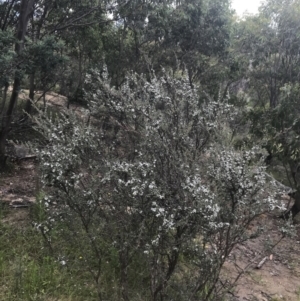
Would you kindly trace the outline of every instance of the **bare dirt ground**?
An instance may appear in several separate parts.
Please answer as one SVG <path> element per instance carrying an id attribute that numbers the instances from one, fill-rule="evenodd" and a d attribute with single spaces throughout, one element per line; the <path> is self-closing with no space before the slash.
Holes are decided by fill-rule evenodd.
<path id="1" fill-rule="evenodd" d="M 249 241 L 236 247 L 225 264 L 221 274 L 234 280 L 239 276 L 236 287 L 228 294 L 229 300 L 240 301 L 300 301 L 300 227 L 296 225 L 296 234 L 294 238 L 288 237 L 282 238 L 279 228 L 283 226 L 283 221 L 274 214 L 262 217 L 259 223 L 267 228 L 266 232 L 258 238 Z M 30 204 L 35 201 L 37 189 L 37 168 L 35 160 L 26 160 L 12 166 L 9 172 L 0 174 L 0 204 L 5 204 L 9 209 L 9 213 L 1 221 L 19 227 L 28 222 Z M 67 104 L 67 100 L 64 96 L 51 92 L 46 94 L 47 105 L 66 108 Z M 77 106 L 72 105 L 71 109 L 75 110 L 79 115 L 84 114 L 84 109 Z M 266 260 L 260 269 L 255 268 L 264 259 Z M 27 90 L 23 96 L 21 94 L 20 98 L 26 99 Z M 283 198 L 281 201 L 286 202 L 289 200 Z"/>
<path id="2" fill-rule="evenodd" d="M 68 101 L 67 97 L 57 93 L 50 91 L 45 94 L 45 103 L 47 107 L 53 107 L 61 110 L 62 109 L 66 109 L 68 105 Z M 82 106 L 75 104 L 71 103 L 70 105 L 69 103 L 69 108 L 81 117 L 85 114 L 85 110 Z M 28 99 L 29 91 L 30 90 L 26 90 L 22 89 L 19 95 L 19 101 L 25 101 Z M 40 91 L 36 91 L 35 94 L 35 100 L 36 104 L 43 104 L 43 93 Z M 13 87 L 10 87 L 9 92 L 11 92 L 12 88 Z"/>
<path id="3" fill-rule="evenodd" d="M 281 300 L 290 301 L 300 301 L 300 232 L 296 225 L 295 237 L 283 237 L 279 230 L 283 225 L 283 221 L 274 215 L 267 215 L 259 222 L 267 228 L 266 232 L 258 238 L 249 241 L 236 247 L 230 256 L 223 269 L 224 274 L 234 279 L 241 273 L 240 277 L 235 288 L 232 293 L 232 300 L 240 301 L 244 300 L 259 301 L 277 301 Z M 261 268 L 257 269 L 258 263 L 264 262 Z"/>
<path id="4" fill-rule="evenodd" d="M 2 222 L 7 223 L 11 225 L 22 226 L 27 223 L 29 210 L 30 206 L 35 202 L 36 198 L 37 185 L 36 178 L 36 163 L 32 160 L 27 160 L 15 165 L 10 164 L 10 170 L 4 173 L 0 173 L 0 203 L 1 207 L 5 207 L 5 210 L 9 210 L 8 215 L 7 213 L 3 219 L 2 217 Z"/>

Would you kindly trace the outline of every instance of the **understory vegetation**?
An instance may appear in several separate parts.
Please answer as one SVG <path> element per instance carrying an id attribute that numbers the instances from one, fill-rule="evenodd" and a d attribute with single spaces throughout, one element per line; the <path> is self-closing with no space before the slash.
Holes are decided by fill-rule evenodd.
<path id="1" fill-rule="evenodd" d="M 4 221 L 9 212 L 3 204 L 0 222 L 0 300 L 147 300 L 158 301 L 229 300 L 237 280 L 222 274 L 222 268 L 236 246 L 262 234 L 264 230 L 260 217 L 275 211 L 290 222 L 300 212 L 299 167 L 299 53 L 300 7 L 298 2 L 270 0 L 261 6 L 259 14 L 239 19 L 230 8 L 227 0 L 168 2 L 128 2 L 8 0 L 0 2 L 0 42 L 1 86 L 0 167 L 4 175 L 15 162 L 28 159 L 27 150 L 33 153 L 37 172 L 35 202 L 30 208 L 26 225 L 15 227 Z M 60 93 L 67 101 L 56 108 L 47 105 L 47 92 Z M 288 193 L 295 198 L 291 208 L 286 208 L 280 196 Z M 289 234 L 292 226 L 283 228 L 283 235 Z M 20 97 L 21 89 L 26 89 L 25 97 Z M 20 144 L 26 151 L 20 153 Z"/>

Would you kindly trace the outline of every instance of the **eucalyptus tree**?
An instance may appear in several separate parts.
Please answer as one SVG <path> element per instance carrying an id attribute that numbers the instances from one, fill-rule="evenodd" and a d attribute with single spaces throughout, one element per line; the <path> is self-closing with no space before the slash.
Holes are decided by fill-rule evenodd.
<path id="1" fill-rule="evenodd" d="M 176 71 L 188 70 L 191 85 L 195 82 L 202 81 L 204 85 L 213 80 L 217 83 L 220 72 L 213 69 L 225 58 L 229 40 L 231 13 L 229 9 L 229 2 L 225 0 L 215 1 L 196 1 L 131 1 L 114 12 L 120 21 L 115 24 L 115 30 L 111 32 L 112 39 L 109 43 L 115 45 L 106 56 L 108 69 L 112 78 L 119 77 L 114 83 L 121 83 L 127 70 L 133 70 L 139 73 L 149 73 L 149 67 L 160 73 L 161 66 Z M 112 57 L 116 58 L 114 65 Z"/>
<path id="2" fill-rule="evenodd" d="M 12 78 L 16 64 L 15 55 L 14 51 L 11 50 L 12 46 L 14 43 L 14 37 L 12 32 L 10 31 L 0 31 L 0 64 L 1 68 L 0 83 L 0 87 L 1 93 L 2 95 L 2 90 L 3 88 L 3 93 L 1 101 L 0 114 L 1 118 L 0 120 L 2 120 L 2 116 L 4 113 L 4 109 L 6 101 L 8 88 L 9 88 L 9 80 Z"/>
<path id="3" fill-rule="evenodd" d="M 244 72 L 244 77 L 249 79 L 247 92 L 250 97 L 251 110 L 249 116 L 252 123 L 252 133 L 256 139 L 262 139 L 271 157 L 276 158 L 286 173 L 285 181 L 295 192 L 296 201 L 292 209 L 293 216 L 300 211 L 299 184 L 299 165 L 300 161 L 298 139 L 299 132 L 298 123 L 298 88 L 300 77 L 300 5 L 298 1 L 289 0 L 285 1 L 270 0 L 264 3 L 260 9 L 259 16 L 249 16 L 237 24 L 238 29 L 235 35 L 236 54 L 240 65 Z"/>
<path id="4" fill-rule="evenodd" d="M 12 27 L 16 25 L 18 20 L 18 12 L 20 5 L 21 0 L 1 0 L 0 3 L 0 27 L 2 31 L 6 31 L 7 29 Z"/>
<path id="5" fill-rule="evenodd" d="M 247 66 L 249 66 L 248 71 L 249 78 L 251 82 L 250 84 L 253 88 L 253 98 L 259 105 L 266 106 L 273 108 L 277 106 L 280 96 L 280 89 L 287 83 L 294 83 L 299 81 L 300 72 L 299 65 L 299 31 L 300 27 L 299 16 L 299 3 L 296 1 L 272 1 L 267 2 L 261 7 L 259 16 L 249 16 L 237 25 L 239 29 L 236 33 L 235 37 L 236 45 L 236 55 L 243 59 Z"/>
<path id="6" fill-rule="evenodd" d="M 98 18 L 92 20 L 88 19 L 93 13 L 94 16 L 105 11 L 106 7 L 103 2 L 95 1 L 71 1 L 29 0 L 15 1 L 11 0 L 0 3 L 2 10 L 0 16 L 0 20 L 2 27 L 5 31 L 9 29 L 15 32 L 16 39 L 15 46 L 15 53 L 17 61 L 23 62 L 15 65 L 12 93 L 6 112 L 3 116 L 0 133 L 0 165 L 4 164 L 5 160 L 5 141 L 7 137 L 12 119 L 14 108 L 16 104 L 22 80 L 26 74 L 30 76 L 30 91 L 26 109 L 29 114 L 31 107 L 31 102 L 34 97 L 34 92 L 36 81 L 36 73 L 41 76 L 43 83 L 43 87 L 47 86 L 52 79 L 53 72 L 61 60 L 61 54 L 58 48 L 61 33 L 76 27 L 83 27 L 92 23 L 99 23 Z M 18 24 L 15 31 L 14 24 Z M 52 38 L 52 43 L 48 43 Z"/>
<path id="7" fill-rule="evenodd" d="M 179 2 L 170 16 L 170 28 L 169 32 L 165 37 L 164 42 L 168 47 L 174 51 L 177 58 L 181 65 L 187 69 L 191 85 L 196 80 L 200 81 L 204 80 L 211 66 L 224 56 L 229 45 L 230 21 L 230 17 L 229 2 L 225 0 L 215 1 L 209 1 L 190 0 Z"/>
<path id="8" fill-rule="evenodd" d="M 9 130 L 12 118 L 14 108 L 16 104 L 21 84 L 21 78 L 22 78 L 20 70 L 16 69 L 15 71 L 14 78 L 12 93 L 10 99 L 6 113 L 3 116 L 0 132 L 0 166 L 3 166 L 5 163 L 5 143 Z M 22 0 L 20 4 L 20 8 L 16 33 L 16 37 L 15 50 L 16 55 L 20 57 L 22 55 L 24 47 L 25 39 L 29 18 L 33 11 L 34 0 Z"/>
<path id="9" fill-rule="evenodd" d="M 6 102 L 9 83 L 13 76 L 15 67 L 17 63 L 14 51 L 12 49 L 15 41 L 14 37 L 14 33 L 11 27 L 16 21 L 15 13 L 15 9 L 17 5 L 17 1 L 16 0 L 12 1 L 0 1 L 0 29 L 1 27 L 0 36 L 0 64 L 1 68 L 0 83 L 0 91 L 2 100 L 1 104 L 0 115 L 1 125 L 4 114 L 4 110 Z M 3 88 L 3 94 L 1 93 Z"/>
<path id="10" fill-rule="evenodd" d="M 105 21 L 106 3 L 97 0 L 91 1 L 79 0 L 81 1 L 72 1 L 68 0 L 60 1 L 53 1 L 45 0 L 43 1 L 36 1 L 34 13 L 31 19 L 31 26 L 28 34 L 32 42 L 33 46 L 37 49 L 34 44 L 40 44 L 50 38 L 48 37 L 53 37 L 53 42 L 62 50 L 51 53 L 52 59 L 45 58 L 44 60 L 53 60 L 55 56 L 58 64 L 58 56 L 66 58 L 70 52 L 71 55 L 73 46 L 66 42 L 66 46 L 63 50 L 60 40 L 66 41 L 75 40 L 80 41 L 87 46 L 90 43 L 86 43 L 86 39 L 81 36 L 81 33 L 86 27 L 88 31 L 92 25 L 96 25 Z M 35 82 L 35 73 L 38 72 L 40 67 L 37 61 L 35 60 L 37 63 L 32 66 L 30 70 L 30 93 L 26 108 L 27 113 L 29 113 L 31 109 L 31 102 L 34 98 Z M 82 70 L 82 59 L 78 55 L 77 60 L 79 67 L 79 71 L 77 75 L 78 79 L 78 85 L 81 86 L 84 77 L 84 73 Z M 63 83 L 64 73 L 62 71 L 57 79 L 51 82 L 55 83 L 59 81 Z M 48 64 L 49 69 L 48 72 L 53 74 L 55 68 L 55 64 Z M 38 55 L 42 57 L 43 52 Z M 47 81 L 49 82 L 50 77 L 49 75 Z M 45 68 L 45 63 L 42 67 Z M 45 76 L 43 76 L 44 80 L 45 82 Z"/>

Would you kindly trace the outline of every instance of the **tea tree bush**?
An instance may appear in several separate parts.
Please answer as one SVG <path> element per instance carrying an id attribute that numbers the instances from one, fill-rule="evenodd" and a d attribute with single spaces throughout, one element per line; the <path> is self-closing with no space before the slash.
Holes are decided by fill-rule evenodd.
<path id="1" fill-rule="evenodd" d="M 90 106 L 86 118 L 67 113 L 51 117 L 41 114 L 37 119 L 39 130 L 49 142 L 40 153 L 41 181 L 47 194 L 42 203 L 46 213 L 35 224 L 40 228 L 52 251 L 62 257 L 67 265 L 73 261 L 81 261 L 82 271 L 88 271 L 93 279 L 100 300 L 218 300 L 230 286 L 230 282 L 221 282 L 220 270 L 235 245 L 257 234 L 247 228 L 254 219 L 278 205 L 273 195 L 277 190 L 274 183 L 267 181 L 258 149 L 233 151 L 226 137 L 230 131 L 228 123 L 235 116 L 233 107 L 226 102 L 200 99 L 197 86 L 192 90 L 186 78 L 174 79 L 165 74 L 159 79 L 153 74 L 150 80 L 135 74 L 130 74 L 120 90 L 111 88 L 105 73 L 94 71 L 87 77 L 85 97 Z M 63 238 L 64 244 L 56 244 Z"/>

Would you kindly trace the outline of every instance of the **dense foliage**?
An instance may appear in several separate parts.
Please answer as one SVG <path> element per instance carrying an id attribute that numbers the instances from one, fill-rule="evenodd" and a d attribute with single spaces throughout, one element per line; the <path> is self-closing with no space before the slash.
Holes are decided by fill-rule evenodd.
<path id="1" fill-rule="evenodd" d="M 234 283 L 219 272 L 235 245 L 260 234 L 259 216 L 283 205 L 278 202 L 279 186 L 292 194 L 296 202 L 290 210 L 294 218 L 300 210 L 299 93 L 299 67 L 300 11 L 299 0 L 267 0 L 257 15 L 238 18 L 231 9 L 228 0 L 145 1 L 53 0 L 0 0 L 0 169 L 4 170 L 8 161 L 7 140 L 21 137 L 23 143 L 37 144 L 36 152 L 39 161 L 38 202 L 33 211 L 34 225 L 41 232 L 51 256 L 63 264 L 88 274 L 94 282 L 91 288 L 100 300 L 218 300 L 230 290 Z M 50 91 L 59 93 L 67 98 L 67 108 L 47 108 L 46 93 Z M 27 100 L 17 100 L 21 89 L 26 89 Z M 289 217 L 289 210 L 282 216 Z M 75 105 L 80 109 L 74 113 Z"/>
<path id="2" fill-rule="evenodd" d="M 197 88 L 191 89 L 188 78 L 174 79 L 166 74 L 160 78 L 153 76 L 149 82 L 143 77 L 134 74 L 128 77 L 120 90 L 113 90 L 106 79 L 102 80 L 99 73 L 95 71 L 88 76 L 86 98 L 89 104 L 88 122 L 69 113 L 47 118 L 43 114 L 36 120 L 48 143 L 41 152 L 41 175 L 43 185 L 52 187 L 49 194 L 41 202 L 46 206 L 45 217 L 36 224 L 47 238 L 52 251 L 61 254 L 64 247 L 55 245 L 56 236 L 63 236 L 67 250 L 75 250 L 63 255 L 67 261 L 75 257 L 79 249 L 84 255 L 85 260 L 83 268 L 89 270 L 98 286 L 99 300 L 117 297 L 132 301 L 137 291 L 137 281 L 146 299 L 157 300 L 217 300 L 231 286 L 229 281 L 225 287 L 220 286 L 220 269 L 235 245 L 257 235 L 257 231 L 248 231 L 247 228 L 254 219 L 278 206 L 274 193 L 278 190 L 273 182 L 268 182 L 258 149 L 235 151 L 226 144 L 228 132 L 222 129 L 234 115 L 233 107 L 226 102 L 199 98 Z M 107 276 L 102 274 L 103 266 L 108 262 L 114 263 L 116 287 L 109 292 L 102 290 L 103 283 L 107 281 Z"/>

